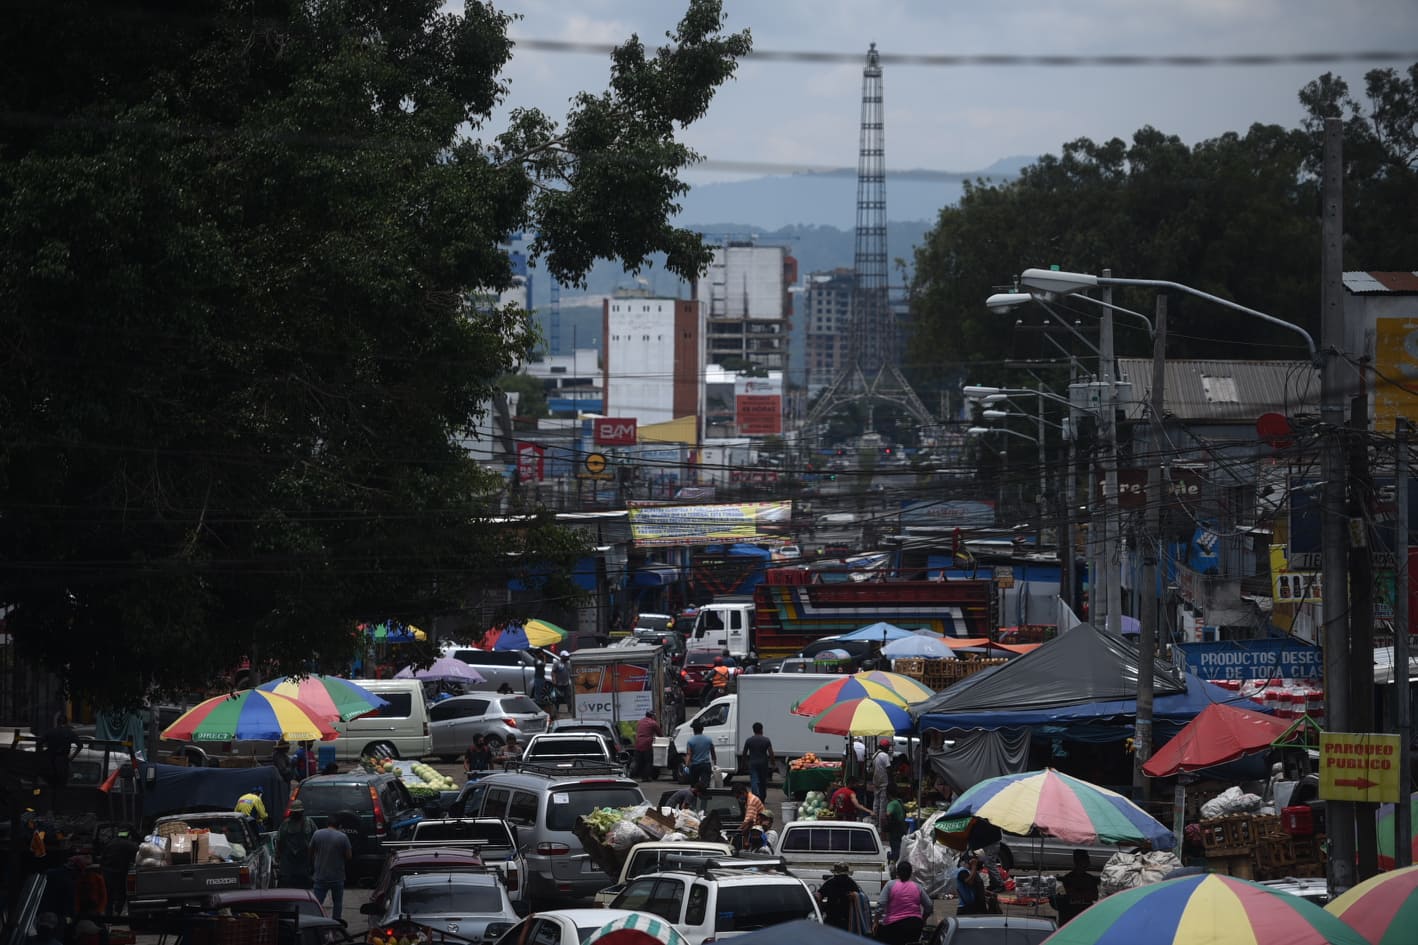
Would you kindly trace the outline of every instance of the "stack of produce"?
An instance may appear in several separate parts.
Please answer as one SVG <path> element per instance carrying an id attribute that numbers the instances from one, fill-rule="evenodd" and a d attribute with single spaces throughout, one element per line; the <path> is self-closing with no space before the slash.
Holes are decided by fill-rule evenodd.
<path id="1" fill-rule="evenodd" d="M 824 792 L 820 791 L 809 791 L 806 795 L 804 801 L 798 810 L 797 815 L 798 820 L 814 820 L 824 817 L 830 817 L 830 812 Z"/>
<path id="2" fill-rule="evenodd" d="M 824 761 L 813 752 L 810 751 L 791 761 L 789 766 L 793 770 L 799 770 L 819 768 L 834 768 L 841 767 L 841 763 Z"/>

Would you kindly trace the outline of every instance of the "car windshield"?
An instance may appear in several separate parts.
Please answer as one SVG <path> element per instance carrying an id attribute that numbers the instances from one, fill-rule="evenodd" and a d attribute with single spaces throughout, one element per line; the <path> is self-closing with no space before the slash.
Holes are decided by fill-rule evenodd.
<path id="1" fill-rule="evenodd" d="M 776 883 L 769 885 L 740 884 L 720 887 L 715 922 L 715 932 L 750 931 L 799 919 L 815 917 L 811 894 L 801 883 Z"/>
<path id="2" fill-rule="evenodd" d="M 529 746 L 525 754 L 526 759 L 544 757 L 584 757 L 588 756 L 605 758 L 604 742 L 597 736 L 592 735 L 584 737 L 559 737 L 548 739 L 536 739 Z"/>
<path id="3" fill-rule="evenodd" d="M 496 914 L 503 910 L 497 888 L 489 884 L 441 883 L 434 885 L 421 885 L 403 889 L 398 905 L 399 911 L 413 915 L 451 913 Z"/>
<path id="4" fill-rule="evenodd" d="M 525 696 L 517 696 L 505 699 L 500 702 L 504 713 L 511 715 L 536 714 L 541 711 L 533 700 Z"/>
<path id="5" fill-rule="evenodd" d="M 307 783 L 302 785 L 297 795 L 302 804 L 307 815 L 325 816 L 346 810 L 359 811 L 371 807 L 370 785 L 362 783 Z"/>
<path id="6" fill-rule="evenodd" d="M 639 788 L 626 787 L 591 787 L 560 790 L 553 788 L 547 810 L 547 827 L 552 830 L 571 831 L 578 818 L 601 808 L 619 808 L 636 806 L 645 802 Z"/>

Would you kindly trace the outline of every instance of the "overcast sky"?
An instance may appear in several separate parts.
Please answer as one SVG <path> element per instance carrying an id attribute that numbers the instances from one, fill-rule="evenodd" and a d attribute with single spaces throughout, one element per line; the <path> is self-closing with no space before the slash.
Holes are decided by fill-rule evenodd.
<path id="1" fill-rule="evenodd" d="M 1418 1 L 1402 0 L 1022 0 L 724 0 L 729 29 L 751 29 L 756 50 L 832 52 L 855 57 L 847 62 L 746 61 L 713 101 L 708 115 L 686 133 L 689 144 L 713 162 L 688 180 L 733 179 L 726 162 L 790 167 L 856 166 L 862 59 L 871 41 L 886 55 L 1276 55 L 1383 50 L 1411 53 L 1408 58 L 1387 62 L 1332 62 L 1254 66 L 940 66 L 884 64 L 887 168 L 972 172 L 1005 157 L 1059 152 L 1062 143 L 1080 137 L 1125 139 L 1148 123 L 1191 144 L 1259 122 L 1297 127 L 1302 115 L 1296 92 L 1325 71 L 1337 72 L 1362 94 L 1364 72 L 1383 65 L 1404 69 L 1418 57 Z M 648 46 L 659 45 L 685 8 L 684 0 L 503 0 L 498 7 L 523 16 L 512 28 L 514 38 L 614 44 L 637 32 Z M 522 48 L 508 68 L 514 106 L 536 106 L 558 117 L 576 91 L 604 89 L 608 67 L 604 55 Z"/>

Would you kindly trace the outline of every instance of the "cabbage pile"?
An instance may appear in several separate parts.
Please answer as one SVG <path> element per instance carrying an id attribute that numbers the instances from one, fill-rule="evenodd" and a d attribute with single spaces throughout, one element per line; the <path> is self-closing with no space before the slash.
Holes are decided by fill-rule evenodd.
<path id="1" fill-rule="evenodd" d="M 797 812 L 797 820 L 814 820 L 831 816 L 828 806 L 825 793 L 821 791 L 809 791 Z"/>

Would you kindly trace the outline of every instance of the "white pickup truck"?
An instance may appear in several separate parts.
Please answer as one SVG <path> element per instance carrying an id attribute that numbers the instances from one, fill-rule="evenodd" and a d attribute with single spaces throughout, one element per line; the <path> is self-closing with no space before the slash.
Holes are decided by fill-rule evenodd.
<path id="1" fill-rule="evenodd" d="M 872 824 L 844 821 L 792 821 L 783 826 L 773 853 L 784 860 L 789 870 L 815 889 L 836 863 L 845 862 L 851 867 L 852 877 L 874 903 L 879 899 L 883 887 L 891 878 L 887 847 Z"/>
<path id="2" fill-rule="evenodd" d="M 687 857 L 733 857 L 733 848 L 727 843 L 687 840 L 678 842 L 650 841 L 636 844 L 629 850 L 616 883 L 596 893 L 595 900 L 598 905 L 607 906 L 621 891 L 630 880 L 639 876 L 674 868 L 683 868 L 680 861 Z"/>

